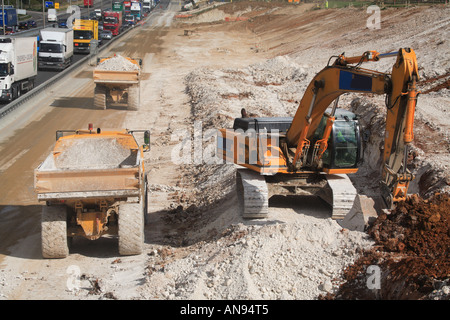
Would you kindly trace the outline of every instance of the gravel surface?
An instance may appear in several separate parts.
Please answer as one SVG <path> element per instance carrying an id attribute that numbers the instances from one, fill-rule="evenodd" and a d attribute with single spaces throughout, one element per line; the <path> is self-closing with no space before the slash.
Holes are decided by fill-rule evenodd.
<path id="1" fill-rule="evenodd" d="M 129 61 L 129 60 L 122 56 L 117 54 L 111 58 L 104 61 L 99 64 L 98 63 L 97 70 L 114 71 L 130 71 L 139 70 L 139 66 Z"/>
<path id="2" fill-rule="evenodd" d="M 171 20 L 179 8 L 160 15 L 169 23 L 178 23 L 162 30 L 144 25 L 134 40 L 123 45 L 124 56 L 145 56 L 144 72 L 149 75 L 141 81 L 143 95 L 141 108 L 135 112 L 127 112 L 124 128 L 152 128 L 152 151 L 145 154 L 145 163 L 148 170 L 150 223 L 146 226 L 145 254 L 123 257 L 118 255 L 116 239 L 105 237 L 93 242 L 76 238 L 70 256 L 63 260 L 39 260 L 39 231 L 20 239 L 7 248 L 10 254 L 3 260 L 0 272 L 0 298 L 107 299 L 320 299 L 321 295 L 335 294 L 346 280 L 344 271 L 371 249 L 374 243 L 366 232 L 346 229 L 330 219 L 330 209 L 319 199 L 272 197 L 268 219 L 248 221 L 241 219 L 241 201 L 235 186 L 235 167 L 231 165 L 174 164 L 170 153 L 180 141 L 174 134 L 179 130 L 191 133 L 195 122 L 200 120 L 204 129 L 231 127 L 234 118 L 239 117 L 241 108 L 259 116 L 292 116 L 309 82 L 326 64 L 330 56 L 346 52 L 346 56 L 359 55 L 368 50 L 387 52 L 403 47 L 414 47 L 418 57 L 425 92 L 419 97 L 411 169 L 418 175 L 410 190 L 424 195 L 448 190 L 449 136 L 448 112 L 449 92 L 442 86 L 449 71 L 449 7 L 382 9 L 382 29 L 374 31 L 366 28 L 366 9 L 311 10 L 310 4 L 295 6 L 287 4 L 243 1 L 230 3 L 209 11 L 196 21 Z M 372 134 L 365 147 L 367 153 L 362 170 L 352 180 L 360 193 L 368 197 L 376 195 L 380 171 L 378 153 L 383 134 L 384 97 L 348 94 L 341 98 L 339 106 L 357 111 Z M 394 61 L 387 59 L 364 67 L 389 73 Z M 448 294 L 448 279 L 436 279 L 441 281 L 442 294 L 434 292 L 433 297 L 441 298 Z M 357 269 L 359 279 L 365 287 L 367 278 L 366 269 Z M 15 216 L 15 209 L 5 207 L 2 212 L 7 218 Z M 114 117 L 117 110 L 103 110 L 102 117 Z M 232 16 L 250 19 L 231 22 L 224 19 Z M 70 281 L 77 280 L 75 287 L 69 287 Z M 75 279 L 68 274 L 75 269 Z"/>
<path id="3" fill-rule="evenodd" d="M 192 247 L 193 252 L 182 258 L 172 261 L 165 251 L 154 251 L 149 262 L 148 283 L 142 289 L 145 298 L 180 299 L 316 299 L 318 295 L 333 291 L 340 284 L 339 280 L 345 267 L 354 262 L 360 253 L 371 246 L 372 242 L 366 234 L 344 230 L 333 220 L 299 214 L 288 223 L 282 223 L 271 219 L 258 225 L 252 225 L 248 223 L 237 223 L 224 230 L 220 238 L 215 241 L 202 242 Z"/>
<path id="4" fill-rule="evenodd" d="M 136 156 L 132 156 L 129 149 L 120 144 L 115 138 L 91 138 L 81 139 L 80 138 L 61 141 L 59 150 L 62 150 L 57 156 L 49 155 L 41 166 L 41 170 L 52 170 L 59 169 L 63 170 L 78 169 L 99 169 L 116 168 L 122 165 L 132 165 L 136 164 Z"/>

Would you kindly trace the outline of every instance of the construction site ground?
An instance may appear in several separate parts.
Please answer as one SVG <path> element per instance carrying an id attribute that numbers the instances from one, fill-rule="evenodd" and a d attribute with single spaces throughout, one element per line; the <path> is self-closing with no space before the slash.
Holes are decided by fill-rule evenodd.
<path id="1" fill-rule="evenodd" d="M 449 241 L 449 146 L 450 8 L 442 5 L 401 8 L 382 8 L 380 29 L 367 28 L 367 21 L 371 15 L 365 8 L 317 9 L 315 4 L 293 4 L 277 2 L 233 1 L 188 17 L 180 15 L 180 2 L 172 2 L 167 10 L 155 9 L 154 17 L 110 47 L 104 56 L 115 53 L 143 59 L 140 110 L 130 111 L 119 105 L 103 110 L 93 109 L 92 65 L 78 70 L 9 115 L 0 125 L 0 300 L 52 299 L 146 299 L 150 300 L 217 299 L 315 300 L 320 299 L 448 299 L 450 290 Z M 212 163 L 214 142 L 208 134 L 219 128 L 230 127 L 242 108 L 260 116 L 292 116 L 308 84 L 333 55 L 357 56 L 368 50 L 390 52 L 404 47 L 413 47 L 418 57 L 421 93 L 416 111 L 415 140 L 410 153 L 410 168 L 416 176 L 409 192 L 418 194 L 387 214 L 378 210 L 379 217 L 365 230 L 354 228 L 351 221 L 345 226 L 330 218 L 330 207 L 315 197 L 272 197 L 268 219 L 244 220 L 240 217 L 241 203 L 235 184 L 235 166 Z M 100 128 L 151 129 L 151 151 L 144 156 L 148 175 L 150 222 L 145 228 L 145 251 L 139 256 L 119 256 L 116 237 L 105 237 L 93 242 L 83 238 L 74 238 L 68 258 L 48 260 L 41 258 L 40 231 L 41 206 L 33 189 L 33 171 L 53 148 L 56 130 L 86 128 L 89 122 Z M 341 97 L 340 106 L 358 112 L 366 134 L 364 164 L 360 171 L 351 177 L 364 206 L 374 206 L 379 195 L 377 185 L 381 169 L 380 156 L 385 108 L 384 96 L 348 94 Z M 386 59 L 363 67 L 389 73 L 395 60 Z M 378 287 L 373 270 L 380 271 Z"/>

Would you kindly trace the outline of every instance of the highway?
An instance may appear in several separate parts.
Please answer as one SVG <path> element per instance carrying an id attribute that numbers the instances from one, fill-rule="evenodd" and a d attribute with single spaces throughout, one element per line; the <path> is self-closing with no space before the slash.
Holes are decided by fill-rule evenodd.
<path id="1" fill-rule="evenodd" d="M 32 29 L 28 30 L 21 31 L 14 34 L 16 36 L 37 36 L 43 27 L 43 16 L 42 12 L 31 11 L 26 12 L 33 17 L 31 19 L 36 21 L 37 27 Z M 92 8 L 88 8 L 80 7 L 80 12 L 81 16 L 88 16 L 90 11 L 91 13 L 95 8 L 111 9 L 113 0 L 103 0 L 100 2 L 95 2 L 94 7 Z M 36 87 L 55 76 L 60 71 L 44 70 L 38 70 L 38 72 L 35 81 L 35 87 Z M 58 19 L 66 19 L 72 14 L 67 13 L 63 10 L 58 13 Z M 74 54 L 73 64 L 79 61 L 86 56 L 82 54 Z M 8 105 L 7 103 L 2 103 L 4 104 L 0 104 L 0 110 Z M 53 26 L 53 24 L 46 22 L 44 27 L 49 27 Z M 102 46 L 104 45 L 110 40 L 103 40 Z"/>
<path id="2" fill-rule="evenodd" d="M 8 280 L 8 287 L 3 287 L 4 272 L 0 282 L 0 300 L 5 298 L 9 300 L 26 299 L 31 295 L 30 299 L 64 299 L 63 295 L 67 295 L 65 265 L 62 269 L 53 266 L 49 269 L 49 264 L 61 262 L 55 260 L 50 261 L 41 259 L 40 231 L 42 203 L 38 203 L 34 188 L 33 171 L 51 150 L 55 142 L 55 132 L 60 129 L 85 128 L 89 122 L 100 128 L 124 128 L 127 115 L 137 117 L 137 113 L 142 111 L 129 111 L 125 108 L 109 108 L 103 111 L 93 108 L 93 92 L 92 67 L 84 62 L 72 72 L 24 103 L 7 116 L 0 119 L 0 264 L 3 270 L 12 270 L 14 275 L 22 270 L 28 270 L 39 278 L 36 284 L 11 276 L 20 281 L 17 285 Z M 125 56 L 140 57 L 144 60 L 143 69 L 146 75 L 157 67 L 158 59 L 152 59 L 157 52 L 161 56 L 163 43 L 160 38 L 167 33 L 165 25 L 156 23 L 161 19 L 173 16 L 175 12 L 168 12 L 167 3 L 155 10 L 145 19 L 145 24 L 131 30 L 105 48 L 103 54 L 117 53 Z M 93 254 L 81 252 L 82 261 L 75 261 L 70 257 L 62 262 L 79 266 L 83 270 L 92 270 L 98 266 L 95 256 L 114 255 L 116 246 L 110 244 L 111 239 L 106 238 L 98 244 L 102 247 L 94 247 Z M 154 117 L 147 119 L 146 127 L 150 127 Z M 49 273 L 49 277 L 40 275 L 40 271 Z M 63 276 L 62 281 L 53 277 Z M 162 105 L 159 112 L 164 113 Z M 85 248 L 92 247 L 90 242 Z M 74 252 L 74 257 L 81 257 Z M 45 289 L 49 294 L 41 292 Z M 160 81 L 156 85 L 164 83 Z"/>

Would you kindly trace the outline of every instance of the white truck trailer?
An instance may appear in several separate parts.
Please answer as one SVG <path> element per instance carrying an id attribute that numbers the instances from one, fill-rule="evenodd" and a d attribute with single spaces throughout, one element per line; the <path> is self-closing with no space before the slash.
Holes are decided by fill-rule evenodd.
<path id="1" fill-rule="evenodd" d="M 0 96 L 0 100 L 9 102 L 17 98 L 22 94 L 30 90 L 34 87 L 34 83 L 37 72 L 37 37 L 8 37 L 0 37 L 0 88 L 1 92 Z"/>
<path id="2" fill-rule="evenodd" d="M 57 13 L 56 9 L 52 8 L 50 8 L 49 10 L 48 8 L 47 17 L 47 21 L 50 22 L 57 22 Z"/>
<path id="3" fill-rule="evenodd" d="M 62 70 L 71 65 L 74 53 L 73 40 L 74 34 L 73 29 L 57 28 L 45 28 L 40 31 L 40 46 L 38 60 L 38 66 L 39 70 L 44 69 L 53 69 Z"/>
<path id="4" fill-rule="evenodd" d="M 146 11 L 147 13 L 151 11 L 155 6 L 155 0 L 143 0 L 143 3 L 142 6 L 144 14 Z"/>

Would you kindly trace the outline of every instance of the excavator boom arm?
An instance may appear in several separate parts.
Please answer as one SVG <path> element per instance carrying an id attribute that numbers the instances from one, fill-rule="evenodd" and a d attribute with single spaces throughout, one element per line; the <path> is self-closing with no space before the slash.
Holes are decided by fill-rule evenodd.
<path id="1" fill-rule="evenodd" d="M 294 117 L 292 124 L 287 133 L 287 142 L 289 146 L 293 147 L 298 145 L 300 136 L 305 127 L 305 123 L 310 122 L 309 130 L 306 134 L 306 138 L 310 137 L 315 131 L 329 105 L 337 98 L 344 93 L 353 92 L 382 94 L 386 93 L 390 80 L 388 75 L 374 71 L 362 69 L 355 69 L 339 66 L 331 66 L 325 68 L 315 76 L 307 88 Z"/>
<path id="2" fill-rule="evenodd" d="M 382 94 L 387 94 L 387 107 L 385 140 L 383 158 L 384 162 L 382 183 L 387 191 L 385 196 L 390 205 L 394 202 L 404 199 L 409 182 L 414 178 L 406 169 L 407 146 L 413 139 L 413 128 L 414 114 L 417 98 L 416 81 L 418 77 L 418 68 L 415 54 L 412 49 L 402 49 L 394 53 L 380 54 L 375 51 L 369 51 L 358 57 L 347 58 L 341 54 L 332 65 L 326 67 L 316 75 L 309 85 L 302 99 L 286 136 L 287 146 L 296 148 L 293 166 L 304 153 L 302 149 L 309 144 L 309 139 L 315 132 L 328 106 L 342 94 L 352 92 Z M 397 55 L 397 60 L 392 69 L 391 75 L 371 70 L 363 69 L 359 67 L 361 63 L 369 61 L 377 61 L 381 58 L 393 56 Z M 322 141 L 327 141 L 325 135 Z M 357 66 L 350 66 L 356 62 Z"/>

